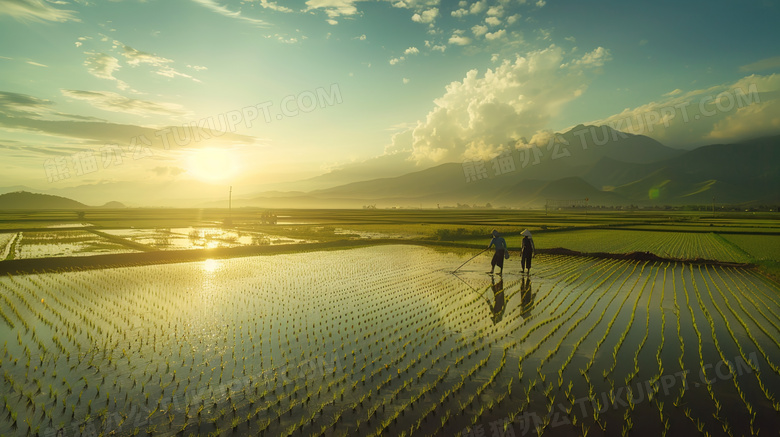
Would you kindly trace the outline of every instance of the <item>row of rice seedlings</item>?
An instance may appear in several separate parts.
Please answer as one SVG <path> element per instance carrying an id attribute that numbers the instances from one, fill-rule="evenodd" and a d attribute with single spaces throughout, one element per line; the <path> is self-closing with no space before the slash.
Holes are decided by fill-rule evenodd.
<path id="1" fill-rule="evenodd" d="M 554 328 L 541 340 L 537 343 L 542 343 L 565 323 L 569 321 L 574 314 L 583 314 L 580 318 L 571 323 L 568 331 L 562 335 L 557 345 L 552 349 L 548 351 L 548 355 L 541 359 L 537 372 L 542 376 L 541 367 L 556 354 L 563 342 L 578 325 L 592 314 L 595 308 L 602 299 L 609 291 L 614 283 L 622 272 L 618 273 L 610 284 L 594 300 L 592 297 L 599 288 L 617 272 L 617 270 L 608 268 L 615 263 L 610 263 L 606 265 L 607 271 L 596 279 L 605 278 L 594 286 L 588 286 L 589 294 L 582 293 L 583 299 L 579 306 L 573 310 L 569 318 Z M 592 325 L 590 330 L 574 344 L 572 351 L 558 371 L 558 388 L 561 388 L 563 384 L 563 372 L 581 343 L 599 322 L 601 318 Z M 593 300 L 591 307 L 584 311 L 580 311 L 586 302 Z M 605 304 L 605 308 L 609 306 L 618 293 L 616 292 L 609 301 Z M 601 317 L 607 312 L 602 311 Z"/>
<path id="2" fill-rule="evenodd" d="M 613 357 L 613 362 L 610 368 L 602 372 L 605 379 L 613 373 L 618 361 L 617 357 L 618 353 L 626 338 L 634 322 L 637 308 L 648 283 L 653 276 L 652 267 L 640 289 L 632 308 L 630 318 L 624 330 L 614 346 L 612 355 Z M 614 388 L 614 382 L 612 378 L 608 378 L 613 390 Z M 640 279 L 644 271 L 646 264 L 645 264 L 639 274 Z M 655 270 L 656 276 L 659 270 L 657 267 Z M 629 293 L 633 293 L 633 286 Z"/>
<path id="3" fill-rule="evenodd" d="M 690 295 L 683 276 L 681 276 L 681 280 L 689 311 L 690 312 L 692 325 L 697 336 L 698 344 L 699 363 L 701 371 L 705 378 L 707 377 L 705 368 L 706 369 L 702 347 L 703 345 L 702 335 L 697 326 L 694 313 L 693 308 L 690 302 Z M 721 405 L 714 392 L 711 384 L 705 384 L 705 387 L 714 405 L 714 411 L 713 416 L 721 425 L 724 429 L 730 429 L 725 417 L 721 413 Z M 691 274 L 691 282 L 698 300 L 698 294 L 693 276 Z M 690 271 L 692 274 L 692 267 L 688 265 Z M 700 310 L 701 308 L 701 304 L 699 304 Z"/>
<path id="4" fill-rule="evenodd" d="M 588 371 L 595 362 L 596 356 L 600 347 L 604 342 L 609 334 L 614 323 L 621 311 L 632 291 L 641 277 L 641 270 L 640 273 L 629 291 L 625 295 L 624 299 L 620 303 L 614 315 L 608 323 L 604 334 L 597 342 L 590 360 L 586 363 L 585 368 L 580 369 L 580 373 L 585 379 L 588 386 L 588 394 L 591 399 L 595 399 L 596 404 L 593 409 L 593 422 L 602 430 L 606 430 L 606 423 L 601 420 L 599 411 L 601 410 L 600 400 L 595 395 L 595 388 L 588 376 Z M 625 277 L 620 285 L 616 290 L 615 294 L 624 287 L 629 278 L 633 276 L 639 264 L 632 261 L 629 265 L 633 265 L 632 270 Z M 608 307 L 605 307 L 599 320 L 600 321 L 606 313 Z M 613 283 L 620 277 L 618 274 Z M 621 273 L 625 272 L 629 268 L 625 268 Z M 647 262 L 642 267 L 642 271 L 647 263 Z"/>
<path id="5" fill-rule="evenodd" d="M 696 282 L 693 276 L 693 265 L 689 266 L 691 272 L 692 282 L 698 302 L 710 325 L 714 345 L 716 350 L 720 356 L 722 361 L 726 363 L 732 376 L 736 375 L 733 365 L 727 358 L 724 353 L 717 338 L 716 333 L 714 319 L 701 299 L 701 295 Z M 745 399 L 745 396 L 737 381 L 736 376 L 729 379 L 731 379 L 746 408 L 748 413 L 751 417 L 750 424 L 752 429 L 754 424 L 755 416 L 752 405 Z M 732 436 L 732 430 L 727 418 L 721 420 L 723 431 Z M 709 295 L 712 305 L 723 315 L 713 298 L 709 285 L 705 279 L 704 283 Z M 697 267 L 701 276 L 701 266 Z M 728 322 L 724 316 L 723 318 L 728 327 Z M 719 405 L 716 400 L 716 407 Z M 707 384 L 709 387 L 711 384 Z"/>
<path id="6" fill-rule="evenodd" d="M 522 337 L 518 338 L 518 345 L 527 339 L 537 330 L 558 319 L 568 312 L 575 304 L 579 302 L 579 306 L 573 312 L 578 311 L 597 289 L 597 287 L 588 287 L 588 294 L 580 293 L 573 299 L 569 303 L 566 307 L 555 316 L 549 317 L 539 322 L 527 330 Z M 521 362 L 541 347 L 542 341 L 539 341 L 522 353 L 519 359 Z M 606 290 L 600 295 L 603 296 Z M 555 310 L 549 313 L 554 314 Z"/>
<path id="7" fill-rule="evenodd" d="M 650 308 L 654 290 L 661 270 L 660 265 L 655 271 L 652 284 L 649 293 L 645 309 L 646 316 L 646 320 L 643 337 L 634 353 L 634 366 L 632 371 L 624 378 L 624 383 L 627 388 L 631 382 L 638 374 L 640 370 L 639 365 L 639 356 L 649 336 L 650 314 Z M 660 356 L 663 346 L 665 327 L 665 313 L 661 309 L 661 322 L 660 333 L 661 341 L 657 353 L 657 359 L 659 363 L 659 368 L 662 367 Z M 664 289 L 666 282 L 666 274 L 669 262 L 663 268 L 663 281 L 661 285 L 661 292 L 660 301 L 662 309 L 664 297 Z M 632 398 L 628 398 L 629 404 Z"/>
<path id="8" fill-rule="evenodd" d="M 739 395 L 750 417 L 750 424 L 751 434 L 754 434 L 756 413 L 752 404 L 746 399 L 746 395 L 743 389 L 737 381 L 735 369 L 731 361 L 727 360 L 715 336 L 714 321 L 711 320 L 711 324 L 715 346 L 721 356 L 722 360 L 727 363 L 735 389 Z M 752 369 L 758 377 L 758 370 L 745 354 L 739 341 L 734 333 L 728 320 L 723 312 L 715 301 L 709 282 L 705 279 L 700 265 L 698 269 L 709 295 L 712 304 L 723 320 L 730 335 L 740 351 L 741 356 L 752 368 Z M 753 339 L 752 335 L 747 327 L 735 311 L 731 307 L 728 301 L 712 278 L 708 268 L 707 271 L 708 275 L 720 294 L 729 309 L 737 320 L 742 324 L 749 336 Z"/>

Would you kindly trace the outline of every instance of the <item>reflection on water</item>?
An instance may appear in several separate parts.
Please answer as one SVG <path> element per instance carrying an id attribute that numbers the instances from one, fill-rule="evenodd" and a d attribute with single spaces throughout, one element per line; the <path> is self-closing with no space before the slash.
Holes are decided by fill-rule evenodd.
<path id="1" fill-rule="evenodd" d="M 520 294 L 521 292 L 521 306 L 522 310 L 521 313 L 523 318 L 527 318 L 532 310 L 534 306 L 535 302 L 535 295 L 533 292 L 530 276 L 527 276 L 522 279 Z"/>
<path id="2" fill-rule="evenodd" d="M 498 277 L 501 279 L 497 282 L 495 281 L 495 277 L 491 275 L 491 287 L 494 297 L 494 301 L 491 310 L 491 318 L 494 324 L 498 323 L 502 320 L 506 307 L 503 277 Z"/>

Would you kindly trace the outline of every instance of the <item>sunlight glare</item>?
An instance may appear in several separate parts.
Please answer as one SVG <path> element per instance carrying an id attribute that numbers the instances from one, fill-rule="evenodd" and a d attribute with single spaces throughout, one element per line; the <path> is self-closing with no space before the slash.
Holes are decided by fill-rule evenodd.
<path id="1" fill-rule="evenodd" d="M 236 173 L 238 169 L 237 163 L 230 149 L 226 149 L 204 148 L 193 152 L 187 161 L 187 173 L 199 180 L 207 182 L 222 181 L 232 178 Z"/>

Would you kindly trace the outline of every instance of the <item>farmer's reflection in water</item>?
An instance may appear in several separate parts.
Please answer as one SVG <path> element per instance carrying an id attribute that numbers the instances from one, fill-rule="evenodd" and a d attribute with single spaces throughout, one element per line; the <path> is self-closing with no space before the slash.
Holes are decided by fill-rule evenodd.
<path id="1" fill-rule="evenodd" d="M 506 307 L 504 290 L 503 279 L 502 277 L 496 284 L 495 277 L 491 277 L 491 281 L 492 283 L 491 288 L 493 292 L 494 296 L 494 301 L 491 307 L 491 317 L 494 324 L 495 324 L 501 321 Z"/>
<path id="2" fill-rule="evenodd" d="M 521 292 L 521 313 L 523 318 L 527 318 L 532 310 L 535 303 L 535 295 L 533 292 L 530 277 L 527 276 L 522 280 L 520 294 Z"/>

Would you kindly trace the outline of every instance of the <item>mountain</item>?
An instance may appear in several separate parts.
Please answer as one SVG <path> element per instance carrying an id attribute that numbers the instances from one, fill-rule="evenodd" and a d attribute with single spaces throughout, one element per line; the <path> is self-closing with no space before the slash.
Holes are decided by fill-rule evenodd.
<path id="1" fill-rule="evenodd" d="M 740 143 L 705 146 L 689 151 L 671 149 L 647 137 L 624 134 L 603 127 L 579 126 L 564 134 L 549 148 L 540 148 L 543 154 L 536 162 L 521 150 L 513 154 L 515 169 L 495 175 L 494 162 L 484 162 L 487 178 L 467 181 L 468 163 L 449 163 L 391 178 L 378 178 L 314 191 L 290 199 L 284 204 L 313 205 L 332 200 L 341 205 L 377 204 L 381 206 L 454 204 L 458 203 L 521 207 L 541 207 L 550 199 L 569 200 L 588 198 L 591 205 L 618 205 L 699 204 L 712 202 L 738 204 L 780 202 L 780 137 L 763 138 Z M 274 196 L 263 196 L 247 202 L 267 206 L 282 205 L 279 193 Z M 568 149 L 568 155 L 555 157 L 555 146 Z"/>
<path id="2" fill-rule="evenodd" d="M 618 131 L 608 126 L 579 125 L 558 136 L 558 155 L 563 154 L 565 149 L 577 161 L 581 164 L 590 165 L 594 164 L 604 157 L 627 163 L 645 164 L 670 159 L 682 155 L 684 151 L 668 147 L 653 139 L 643 135 L 637 135 Z M 554 147 L 550 147 L 552 156 L 554 152 Z"/>
<path id="3" fill-rule="evenodd" d="M 699 147 L 677 158 L 642 166 L 623 164 L 624 171 L 634 174 L 635 180 L 625 183 L 628 174 L 613 171 L 615 185 L 614 192 L 628 199 L 649 203 L 711 203 L 714 197 L 716 202 L 737 204 L 754 203 L 774 203 L 780 201 L 780 136 L 775 136 L 747 141 L 735 144 L 721 144 Z M 609 163 L 601 163 L 597 165 L 603 170 Z"/>
<path id="4" fill-rule="evenodd" d="M 74 200 L 63 197 L 51 195 L 26 192 L 27 191 L 20 191 L 0 195 L 0 210 L 19 209 L 26 209 L 30 210 L 37 209 L 80 209 L 89 208 L 88 206 Z"/>
<path id="5" fill-rule="evenodd" d="M 26 191 L 31 192 L 35 191 L 39 191 L 41 190 L 36 190 L 29 187 L 20 185 L 15 185 L 17 186 L 1 187 L 0 188 L 0 194 L 4 194 L 13 192 Z"/>
<path id="6" fill-rule="evenodd" d="M 127 208 L 125 207 L 127 206 L 120 202 L 116 201 L 110 201 L 99 207 L 99 208 L 112 209 L 116 209 Z"/>

